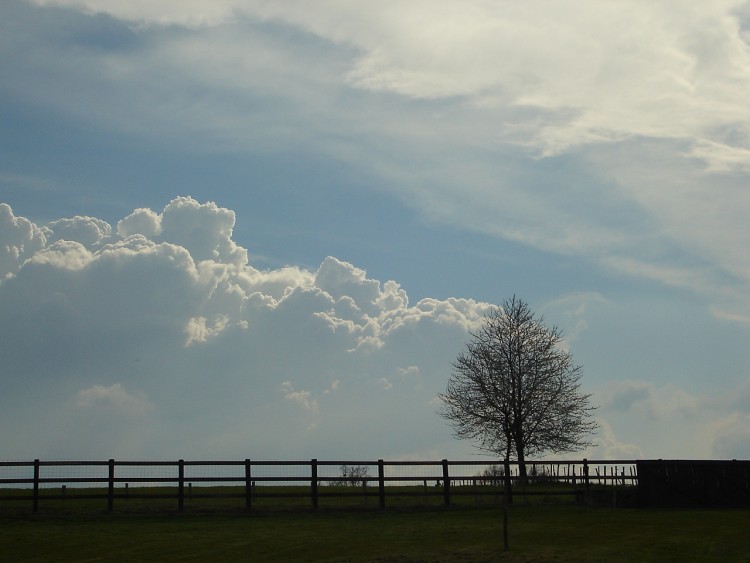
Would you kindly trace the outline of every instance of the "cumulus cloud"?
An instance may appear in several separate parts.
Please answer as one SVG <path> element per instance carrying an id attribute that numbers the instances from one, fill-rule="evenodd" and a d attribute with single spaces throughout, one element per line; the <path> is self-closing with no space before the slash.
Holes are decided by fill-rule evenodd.
<path id="1" fill-rule="evenodd" d="M 401 376 L 408 377 L 418 377 L 420 372 L 419 367 L 417 366 L 410 366 L 406 368 L 399 368 L 399 372 Z"/>
<path id="2" fill-rule="evenodd" d="M 624 442 L 618 439 L 610 424 L 605 420 L 599 418 L 598 423 L 600 427 L 596 445 L 587 454 L 588 458 L 613 460 L 612 459 L 626 460 L 641 459 L 645 457 L 643 451 L 637 444 Z"/>
<path id="3" fill-rule="evenodd" d="M 296 391 L 291 383 L 287 381 L 282 383 L 282 390 L 284 395 L 284 399 L 298 404 L 314 414 L 318 414 L 319 410 L 319 405 L 318 401 L 312 398 L 311 392 L 307 391 Z"/>
<path id="4" fill-rule="evenodd" d="M 210 338 L 222 332 L 229 324 L 228 316 L 220 315 L 216 317 L 212 327 L 208 325 L 206 317 L 194 317 L 188 320 L 184 330 L 186 337 L 185 345 L 188 346 L 195 343 L 201 343 L 205 342 Z"/>
<path id="5" fill-rule="evenodd" d="M 52 243 L 61 240 L 78 242 L 87 247 L 93 247 L 110 236 L 112 230 L 110 225 L 104 221 L 90 217 L 77 216 L 69 219 L 60 219 L 52 222 L 47 225 L 47 242 Z"/>
<path id="6" fill-rule="evenodd" d="M 158 212 L 141 208 L 118 223 L 115 232 L 100 220 L 80 216 L 39 227 L 0 205 L 0 232 L 4 233 L 6 275 L 0 282 L 0 361 L 4 367 L 4 390 L 0 398 L 0 436 L 9 455 L 73 455 L 108 456 L 114 451 L 136 456 L 292 457 L 353 455 L 407 457 L 418 451 L 474 452 L 470 444 L 452 441 L 450 429 L 436 416 L 437 394 L 443 391 L 454 359 L 491 305 L 461 298 L 424 298 L 411 305 L 405 290 L 395 281 L 380 282 L 353 264 L 329 256 L 315 271 L 291 266 L 262 271 L 247 263 L 246 252 L 231 240 L 234 213 L 213 204 L 178 197 Z M 741 457 L 747 449 L 746 420 L 750 411 L 747 386 L 705 394 L 635 378 L 605 385 L 592 395 L 602 429 L 594 455 L 630 458 L 636 456 Z M 566 295 L 550 302 L 544 310 L 574 326 L 608 301 L 598 293 Z M 33 412 L 48 412 L 56 430 L 38 423 Z M 25 427 L 23 436 L 10 430 Z"/>
<path id="7" fill-rule="evenodd" d="M 120 420 L 113 450 L 156 456 L 170 450 L 176 455 L 229 455 L 248 447 L 279 456 L 335 454 L 359 448 L 355 435 L 376 432 L 394 455 L 410 449 L 413 442 L 435 433 L 436 416 L 427 402 L 443 387 L 450 358 L 461 348 L 467 330 L 480 322 L 488 305 L 465 299 L 426 299 L 410 305 L 406 292 L 395 282 L 369 279 L 362 268 L 328 257 L 315 272 L 291 267 L 260 271 L 247 263 L 246 251 L 231 240 L 234 213 L 218 206 L 183 197 L 174 199 L 158 212 L 140 208 L 120 221 L 114 232 L 104 221 L 79 217 L 38 227 L 3 208 L 0 229 L 17 234 L 15 239 L 38 241 L 18 254 L 13 274 L 0 282 L 0 337 L 4 341 L 0 358 L 10 379 L 0 400 L 3 413 L 19 424 L 38 409 L 49 411 L 62 428 L 83 428 L 87 420 L 100 420 L 103 432 L 117 422 L 106 413 L 126 415 L 133 425 Z M 43 427 L 22 436 L 28 447 L 65 449 L 66 438 L 52 439 Z M 94 448 L 105 443 L 90 426 L 86 431 Z M 71 411 L 57 405 L 66 397 L 77 407 Z M 8 449 L 22 437 L 4 436 Z M 297 433 L 301 427 L 309 434 L 303 443 Z M 399 385 L 418 376 L 420 385 Z M 143 435 L 142 424 L 147 418 L 151 430 Z M 25 411 L 18 407 L 25 401 L 35 408 Z M 408 418 L 409 431 L 396 430 Z M 436 435 L 449 436 L 448 428 L 440 428 Z M 396 396 L 382 389 L 400 390 Z"/>
<path id="8" fill-rule="evenodd" d="M 30 259 L 30 262 L 35 265 L 47 265 L 57 269 L 66 270 L 82 270 L 92 261 L 93 255 L 80 243 L 73 241 L 61 240 L 41 250 Z"/>
<path id="9" fill-rule="evenodd" d="M 377 382 L 382 386 L 382 387 L 385 391 L 392 389 L 393 385 L 387 378 L 383 377 Z"/>
<path id="10" fill-rule="evenodd" d="M 160 215 L 148 209 L 137 209 L 132 214 L 118 222 L 117 228 L 118 234 L 122 237 L 139 234 L 158 242 L 167 242 L 176 244 L 188 250 L 195 261 L 209 260 L 241 267 L 247 264 L 247 251 L 235 244 L 231 237 L 235 223 L 235 213 L 225 208 L 220 208 L 213 202 L 201 204 L 189 197 L 177 197 L 166 206 Z"/>
<path id="11" fill-rule="evenodd" d="M 25 218 L 15 216 L 10 206 L 4 203 L 0 203 L 0 280 L 5 277 L 16 272 L 23 262 L 45 246 L 46 242 L 44 231 Z"/>
<path id="12" fill-rule="evenodd" d="M 162 230 L 161 223 L 161 216 L 150 209 L 143 208 L 139 208 L 129 215 L 117 223 L 117 232 L 120 237 L 126 238 L 132 235 L 140 234 L 148 238 L 152 238 L 161 234 Z"/>

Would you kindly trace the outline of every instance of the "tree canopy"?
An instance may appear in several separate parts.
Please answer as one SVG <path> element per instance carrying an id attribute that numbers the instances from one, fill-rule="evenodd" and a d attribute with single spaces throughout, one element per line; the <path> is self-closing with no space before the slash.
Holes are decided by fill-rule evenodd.
<path id="1" fill-rule="evenodd" d="M 479 448 L 501 455 L 507 462 L 515 455 L 525 478 L 525 456 L 576 451 L 591 445 L 589 437 L 598 428 L 592 417 L 593 408 L 589 404 L 590 395 L 582 393 L 580 389 L 581 367 L 574 364 L 571 354 L 564 348 L 562 332 L 555 326 L 548 328 L 543 323 L 543 317 L 536 318 L 527 303 L 513 296 L 487 314 L 481 327 L 472 337 L 453 364 L 453 371 L 443 395 L 440 414 L 451 423 L 458 438 L 477 440 Z"/>

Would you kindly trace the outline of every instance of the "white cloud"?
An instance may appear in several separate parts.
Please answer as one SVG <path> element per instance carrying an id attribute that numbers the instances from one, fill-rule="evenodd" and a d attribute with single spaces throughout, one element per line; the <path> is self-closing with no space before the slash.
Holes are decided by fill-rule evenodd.
<path id="1" fill-rule="evenodd" d="M 94 218 L 77 216 L 70 219 L 62 219 L 52 222 L 47 225 L 47 243 L 49 244 L 61 240 L 78 242 L 88 247 L 92 247 L 105 240 L 111 235 L 111 226 L 104 221 Z"/>
<path id="2" fill-rule="evenodd" d="M 653 419 L 660 419 L 667 417 L 678 416 L 687 420 L 694 420 L 710 411 L 718 411 L 721 400 L 714 396 L 703 396 L 690 393 L 672 384 L 666 384 L 658 385 L 654 383 L 635 380 L 627 380 L 611 384 L 607 390 L 600 395 L 602 402 L 602 408 L 633 413 L 638 412 Z"/>
<path id="3" fill-rule="evenodd" d="M 93 255 L 80 243 L 63 240 L 55 243 L 37 252 L 29 261 L 33 264 L 44 265 L 49 265 L 55 268 L 71 270 L 82 270 L 92 261 Z"/>
<path id="4" fill-rule="evenodd" d="M 195 343 L 201 343 L 205 342 L 210 338 L 220 334 L 229 324 L 228 316 L 218 315 L 214 321 L 213 326 L 208 326 L 206 317 L 193 317 L 188 320 L 184 330 L 186 336 L 185 347 Z"/>
<path id="5" fill-rule="evenodd" d="M 340 379 L 335 379 L 337 380 L 332 381 L 330 387 L 324 391 L 324 394 L 328 395 L 329 394 L 334 393 L 338 390 L 340 383 Z"/>
<path id="6" fill-rule="evenodd" d="M 588 329 L 588 323 L 586 319 L 587 312 L 590 305 L 606 304 L 607 300 L 604 296 L 596 292 L 576 292 L 558 298 L 551 302 L 544 305 L 541 310 L 545 315 L 548 311 L 562 316 L 565 320 L 565 326 L 570 327 L 564 334 L 564 340 L 563 344 L 567 348 L 580 337 L 582 333 Z"/>
<path id="7" fill-rule="evenodd" d="M 644 455 L 643 450 L 637 445 L 633 443 L 621 442 L 616 436 L 610 424 L 605 419 L 598 419 L 599 429 L 596 446 L 592 447 L 587 453 L 588 458 L 616 460 L 626 460 L 643 459 Z"/>
<path id="8" fill-rule="evenodd" d="M 351 303 L 357 303 L 359 307 L 364 307 L 367 312 L 375 312 L 374 307 L 376 301 L 381 295 L 380 283 L 375 280 L 367 280 L 365 271 L 332 257 L 328 257 L 319 268 L 316 274 L 315 281 L 316 286 L 327 292 L 336 300 L 343 297 L 351 298 Z"/>
<path id="9" fill-rule="evenodd" d="M 317 400 L 312 398 L 311 392 L 307 391 L 296 391 L 290 382 L 287 381 L 282 383 L 282 391 L 286 400 L 299 404 L 306 410 L 310 411 L 314 414 L 318 414 L 319 410 L 319 404 Z"/>
<path id="10" fill-rule="evenodd" d="M 711 453 L 713 457 L 720 459 L 746 459 L 750 458 L 750 413 L 733 413 L 717 422 L 712 429 L 713 436 Z"/>
<path id="11" fill-rule="evenodd" d="M 718 307 L 712 307 L 711 310 L 712 314 L 718 318 L 733 322 L 739 323 L 741 324 L 750 325 L 750 316 L 732 311 L 727 311 L 722 309 Z"/>
<path id="12" fill-rule="evenodd" d="M 420 373 L 419 366 L 410 366 L 406 368 L 399 368 L 399 375 L 406 377 L 418 377 Z"/>
<path id="13" fill-rule="evenodd" d="M 162 230 L 161 221 L 161 216 L 150 209 L 141 208 L 136 210 L 131 214 L 117 223 L 117 232 L 120 237 L 125 238 L 133 235 L 140 234 L 148 238 L 152 238 L 161 234 Z"/>
<path id="14" fill-rule="evenodd" d="M 740 147 L 722 143 L 707 139 L 702 139 L 695 144 L 689 153 L 689 155 L 707 163 L 707 171 L 719 173 L 726 172 L 746 172 L 750 171 L 750 148 L 743 146 Z"/>
<path id="15" fill-rule="evenodd" d="M 393 385 L 387 378 L 383 377 L 378 381 L 378 383 L 385 391 L 389 390 L 393 388 Z"/>
<path id="16" fill-rule="evenodd" d="M 563 6 L 549 0 L 514 3 L 464 2 L 460 7 L 449 1 L 383 2 L 366 6 L 328 2 L 314 6 L 298 2 L 230 1 L 206 3 L 163 2 L 112 3 L 101 0 L 36 0 L 35 4 L 66 6 L 110 15 L 135 24 L 176 24 L 191 27 L 222 26 L 248 17 L 263 21 L 274 21 L 297 27 L 331 42 L 351 46 L 358 54 L 343 77 L 353 87 L 423 99 L 465 97 L 478 107 L 497 109 L 497 131 L 508 130 L 512 136 L 548 155 L 579 145 L 639 136 L 696 140 L 695 152 L 713 163 L 738 163 L 737 153 L 749 148 L 743 141 L 721 133 L 729 127 L 747 137 L 750 132 L 744 125 L 750 116 L 744 97 L 750 80 L 750 54 L 741 27 L 741 0 L 729 0 L 685 6 L 682 2 L 629 2 L 603 3 L 584 0 Z M 518 120 L 526 111 L 533 119 Z"/>
<path id="17" fill-rule="evenodd" d="M 233 211 L 219 207 L 213 202 L 201 204 L 189 197 L 181 197 L 173 200 L 166 206 L 161 216 L 161 240 L 177 244 L 187 249 L 195 261 L 210 260 L 242 267 L 247 264 L 247 250 L 236 245 L 231 238 L 235 222 L 235 215 Z"/>
<path id="18" fill-rule="evenodd" d="M 463 344 L 467 328 L 477 325 L 488 305 L 464 299 L 427 299 L 410 306 L 406 292 L 395 282 L 380 283 L 355 266 L 329 257 L 316 272 L 290 267 L 262 272 L 243 262 L 244 251 L 230 240 L 235 214 L 214 206 L 179 197 L 158 213 L 142 209 L 119 223 L 115 234 L 89 218 L 79 224 L 100 226 L 103 237 L 76 237 L 84 242 L 60 240 L 29 255 L 13 276 L 0 282 L 0 337 L 4 343 L 0 353 L 5 373 L 13 374 L 0 398 L 0 427 L 15 427 L 38 409 L 48 411 L 60 429 L 79 429 L 95 418 L 116 443 L 109 443 L 91 426 L 86 431 L 92 450 L 77 443 L 74 451 L 94 456 L 122 450 L 134 455 L 233 455 L 239 447 L 278 456 L 354 454 L 364 447 L 356 436 L 372 432 L 381 438 L 386 451 L 400 456 L 421 439 L 448 438 L 450 430 L 442 427 L 428 401 L 442 390 L 450 361 Z M 23 437 L 26 450 L 65 452 L 66 436 L 51 438 L 44 428 L 32 424 Z M 403 385 L 398 394 L 372 392 L 396 386 L 385 374 L 411 379 L 419 373 L 419 385 Z M 148 419 L 148 433 L 140 423 L 130 428 L 111 416 L 118 413 Z M 58 396 L 73 393 L 78 408 L 69 412 L 55 402 Z M 21 438 L 0 432 L 9 452 Z M 306 441 L 300 441 L 299 428 L 306 428 Z M 402 429 L 404 416 L 409 420 L 407 432 Z M 190 233 L 202 232 L 202 242 Z"/>
<path id="19" fill-rule="evenodd" d="M 602 398 L 603 402 L 602 407 L 620 411 L 628 411 L 638 402 L 650 400 L 653 390 L 653 386 L 645 382 L 635 381 L 625 381 L 619 383 L 606 394 Z"/>
<path id="20" fill-rule="evenodd" d="M 628 276 L 691 292 L 720 319 L 744 324 L 750 316 L 750 286 L 747 169 L 749 107 L 748 20 L 746 2 L 723 0 L 686 6 L 684 2 L 577 2 L 563 6 L 549 0 L 513 3 L 431 1 L 360 3 L 241 0 L 193 1 L 15 0 L 0 7 L 5 49 L 0 50 L 0 64 L 14 80 L 3 85 L 8 96 L 96 131 L 113 131 L 192 155 L 230 151 L 234 155 L 319 154 L 373 179 L 366 187 L 387 190 L 431 220 L 508 239 L 599 268 L 612 277 Z M 415 402 L 427 403 L 466 333 L 479 323 L 486 304 L 453 298 L 410 301 L 398 282 L 369 279 L 363 269 L 332 257 L 314 269 L 292 267 L 259 271 L 249 264 L 246 250 L 233 243 L 234 212 L 186 197 L 176 199 L 160 210 L 138 209 L 111 228 L 102 220 L 80 216 L 37 226 L 0 205 L 0 281 L 2 358 L 19 371 L 58 383 L 73 378 L 76 390 L 100 383 L 96 375 L 113 369 L 105 385 L 155 377 L 153 393 L 171 421 L 183 412 L 156 385 L 168 380 L 232 403 L 237 411 L 278 392 L 278 383 L 288 377 L 320 399 L 350 400 L 385 374 L 398 386 L 400 368 L 418 364 L 425 387 Z M 695 410 L 694 391 L 633 388 L 629 391 L 640 416 L 681 416 Z M 574 299 L 551 307 L 563 320 L 571 345 L 597 332 L 590 319 L 600 306 L 577 307 Z M 123 43 L 102 41 L 104 23 L 122 35 Z M 333 379 L 343 382 L 335 394 L 324 395 Z M 206 376 L 226 385 L 203 387 Z M 136 361 L 159 369 L 135 370 Z M 333 431 L 321 420 L 315 432 Z M 90 18 L 92 12 L 117 18 Z"/>
<path id="21" fill-rule="evenodd" d="M 151 237 L 126 229 L 100 239 L 81 237 L 85 243 L 61 240 L 39 248 L 16 266 L 16 273 L 0 282 L 0 337 L 4 343 L 0 356 L 6 375 L 0 403 L 0 428 L 28 427 L 22 439 L 3 429 L 0 434 L 8 452 L 75 452 L 96 457 L 116 451 L 138 456 L 183 455 L 235 456 L 238 449 L 251 448 L 254 456 L 343 455 L 390 455 L 397 457 L 449 446 L 457 457 L 473 451 L 471 444 L 452 441 L 450 428 L 437 416 L 438 394 L 444 390 L 453 360 L 490 305 L 465 299 L 423 299 L 412 305 L 397 282 L 379 282 L 352 264 L 328 257 L 315 272 L 293 267 L 261 271 L 236 259 L 228 229 L 234 214 L 181 197 L 188 212 L 181 218 L 179 205 L 168 204 L 161 213 L 139 210 L 137 216 L 161 218 L 170 208 L 175 224 L 190 223 L 214 243 L 193 248 L 205 258 L 196 264 L 189 249 L 176 243 L 181 228 L 151 229 Z M 738 457 L 745 454 L 746 437 L 741 428 L 750 410 L 746 386 L 701 394 L 675 384 L 631 379 L 605 385 L 592 395 L 602 429 L 592 454 L 613 457 Z M 610 302 L 597 293 L 565 294 L 543 308 L 573 326 Z M 40 409 L 50 413 L 60 431 L 54 435 L 28 418 Z M 22 224 L 26 234 L 43 231 L 11 213 L 9 207 L 0 228 Z M 84 428 L 90 448 L 68 442 Z M 60 405 L 59 396 L 75 396 L 75 410 Z M 359 437 L 366 434 L 374 439 L 363 444 Z M 128 427 L 122 416 L 139 422 Z M 188 235 L 181 240 L 191 247 L 193 240 Z M 208 252 L 209 247 L 231 251 Z"/>
<path id="22" fill-rule="evenodd" d="M 231 237 L 235 223 L 235 215 L 233 211 L 219 207 L 213 202 L 201 204 L 190 197 L 177 197 L 166 206 L 160 215 L 149 209 L 137 209 L 129 216 L 118 222 L 117 229 L 119 235 L 124 238 L 138 234 L 158 242 L 167 242 L 179 245 L 188 250 L 195 261 L 209 260 L 243 267 L 247 262 L 247 251 L 235 244 Z"/>
<path id="23" fill-rule="evenodd" d="M 750 82 L 747 15 L 740 0 L 695 3 L 634 1 L 607 3 L 582 0 L 563 6 L 551 0 L 509 3 L 429 1 L 361 3 L 236 0 L 210 2 L 109 2 L 105 0 L 35 0 L 34 6 L 62 6 L 88 13 L 106 13 L 128 26 L 137 49 L 73 50 L 33 38 L 39 17 L 8 28 L 19 30 L 13 39 L 39 70 L 13 81 L 18 95 L 108 127 L 202 150 L 235 152 L 312 151 L 375 175 L 377 189 L 386 189 L 433 220 L 480 231 L 567 256 L 576 255 L 616 275 L 626 274 L 710 295 L 715 306 L 749 315 L 746 218 L 750 109 L 745 100 Z M 246 253 L 231 245 L 232 216 L 224 210 L 177 200 L 161 217 L 144 215 L 140 209 L 117 225 L 121 237 L 136 233 L 188 247 L 195 262 L 220 256 L 221 264 L 245 265 Z M 212 240 L 189 228 L 188 214 L 203 213 L 221 225 Z M 396 307 L 405 294 L 384 285 L 381 307 Z M 183 219 L 160 239 L 159 231 L 175 211 Z M 368 299 L 356 302 L 370 314 Z M 45 88 L 52 75 L 56 88 Z"/>
<path id="24" fill-rule="evenodd" d="M 15 216 L 10 206 L 4 203 L 0 203 L 0 280 L 9 275 L 15 273 L 24 261 L 32 256 L 46 244 L 46 239 L 44 231 L 25 218 Z"/>
<path id="25" fill-rule="evenodd" d="M 594 401 L 598 402 L 601 427 L 599 442 L 600 450 L 611 457 L 616 451 L 638 451 L 640 457 L 681 458 L 745 458 L 748 454 L 748 433 L 744 430 L 750 411 L 747 391 L 750 380 L 745 380 L 733 389 L 718 389 L 710 393 L 698 393 L 690 392 L 673 384 L 656 384 L 652 382 L 630 380 L 611 384 L 604 389 L 594 394 Z M 613 428 L 616 423 L 618 428 L 616 439 Z M 623 444 L 618 438 L 625 436 Z"/>
<path id="26" fill-rule="evenodd" d="M 95 385 L 89 388 L 79 391 L 76 396 L 76 406 L 82 409 L 96 409 L 105 410 L 130 416 L 141 416 L 147 413 L 151 408 L 150 404 L 147 400 L 137 398 L 127 392 L 121 384 L 117 383 L 110 386 Z"/>

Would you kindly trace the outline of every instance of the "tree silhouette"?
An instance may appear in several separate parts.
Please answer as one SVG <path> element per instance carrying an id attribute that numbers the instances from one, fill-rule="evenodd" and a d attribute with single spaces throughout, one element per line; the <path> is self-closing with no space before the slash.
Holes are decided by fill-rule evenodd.
<path id="1" fill-rule="evenodd" d="M 581 367 L 574 365 L 571 355 L 562 346 L 562 332 L 556 327 L 546 328 L 541 317 L 536 318 L 526 302 L 514 296 L 486 315 L 483 324 L 453 363 L 453 371 L 443 395 L 440 415 L 451 423 L 458 438 L 478 440 L 479 448 L 501 455 L 505 462 L 507 476 L 510 458 L 515 454 L 522 483 L 527 483 L 525 460 L 527 456 L 548 452 L 559 453 L 580 450 L 591 444 L 588 439 L 597 427 L 591 416 L 590 396 L 580 392 Z"/>

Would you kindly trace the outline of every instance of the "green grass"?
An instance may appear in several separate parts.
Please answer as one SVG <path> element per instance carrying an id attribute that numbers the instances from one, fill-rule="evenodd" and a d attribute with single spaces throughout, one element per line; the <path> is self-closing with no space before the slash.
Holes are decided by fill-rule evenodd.
<path id="1" fill-rule="evenodd" d="M 107 488 L 70 487 L 63 492 L 60 487 L 40 489 L 39 507 L 43 511 L 99 510 L 107 506 Z M 177 486 L 115 488 L 114 511 L 167 510 L 177 508 Z M 186 510 L 228 509 L 245 507 L 245 489 L 241 486 L 185 486 L 184 505 Z M 311 508 L 310 486 L 266 486 L 253 488 L 253 507 L 265 509 Z M 320 507 L 340 508 L 379 507 L 378 486 L 337 487 L 322 485 L 318 487 Z M 386 506 L 402 508 L 438 507 L 444 505 L 443 488 L 419 485 L 398 486 L 385 487 Z M 451 504 L 460 506 L 495 505 L 502 503 L 501 487 L 462 485 L 453 485 L 451 489 Z M 518 492 L 514 493 L 518 503 L 530 504 L 571 503 L 575 497 L 575 490 L 569 485 L 559 484 L 530 485 L 528 498 L 523 498 Z M 27 509 L 32 503 L 31 489 L 0 489 L 0 515 L 12 507 Z M 17 500 L 2 500 L 13 497 Z"/>
<path id="2" fill-rule="evenodd" d="M 5 512 L 0 512 L 0 561 L 443 561 L 750 561 L 750 511 L 694 511 L 593 508 L 568 504 L 515 506 L 509 509 L 509 551 L 502 551 L 502 509 L 498 506 L 375 510 L 325 508 L 318 510 L 236 511 L 212 513 L 193 510 L 180 514 L 171 511 L 139 512 L 80 509 Z"/>

